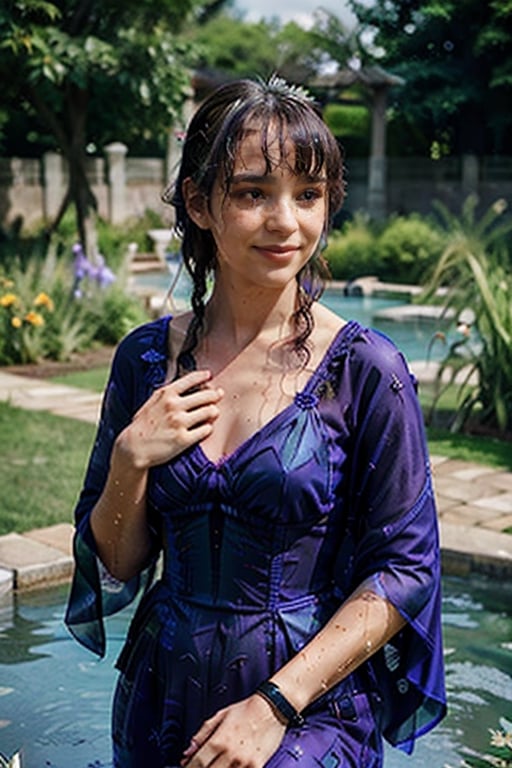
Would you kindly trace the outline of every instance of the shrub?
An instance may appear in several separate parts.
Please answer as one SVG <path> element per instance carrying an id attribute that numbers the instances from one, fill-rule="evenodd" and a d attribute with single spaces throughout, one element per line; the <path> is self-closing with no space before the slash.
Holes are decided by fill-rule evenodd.
<path id="1" fill-rule="evenodd" d="M 0 364 L 29 363 L 45 356 L 47 346 L 49 322 L 55 311 L 55 297 L 53 291 L 54 283 L 45 279 L 44 267 L 35 259 L 23 270 L 19 264 L 14 264 L 9 273 L 0 274 Z"/>
<path id="2" fill-rule="evenodd" d="M 432 270 L 443 250 L 444 238 L 439 228 L 417 215 L 393 217 L 379 236 L 377 246 L 379 253 L 381 268 L 380 275 L 381 279 L 396 282 L 403 282 L 415 284 L 423 282 L 427 273 Z"/>
<path id="3" fill-rule="evenodd" d="M 97 264 L 91 264 L 82 253 L 80 247 L 76 246 L 73 267 L 68 256 L 58 257 L 54 248 L 50 249 L 44 261 L 33 257 L 23 268 L 19 262 L 0 274 L 0 365 L 30 363 L 46 358 L 60 360 L 69 359 L 73 353 L 87 349 L 95 343 L 115 344 L 133 327 L 148 318 L 137 298 L 125 293 L 120 281 L 115 282 L 115 276 L 100 258 Z"/>
<path id="4" fill-rule="evenodd" d="M 364 275 L 378 273 L 379 262 L 378 257 L 377 245 L 375 236 L 366 220 L 361 216 L 356 216 L 354 220 L 345 224 L 341 232 L 335 231 L 331 233 L 324 255 L 327 260 L 333 279 L 342 280 L 351 280 Z"/>
<path id="5" fill-rule="evenodd" d="M 114 345 L 131 330 L 148 319 L 142 305 L 124 291 L 120 285 L 112 285 L 103 295 L 95 297 L 100 300 L 90 302 L 86 315 L 91 325 L 94 329 L 94 341 L 108 345 Z"/>

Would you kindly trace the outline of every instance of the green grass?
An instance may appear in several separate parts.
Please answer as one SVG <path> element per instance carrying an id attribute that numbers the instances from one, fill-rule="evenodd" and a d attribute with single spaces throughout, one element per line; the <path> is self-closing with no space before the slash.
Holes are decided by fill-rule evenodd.
<path id="1" fill-rule="evenodd" d="M 512 471 L 512 443 L 495 439 L 495 438 L 471 435 L 454 434 L 446 430 L 428 427 L 427 436 L 430 453 L 485 465 L 495 468 L 501 468 L 508 471 Z"/>
<path id="2" fill-rule="evenodd" d="M 97 392 L 102 392 L 105 388 L 109 372 L 109 366 L 98 368 L 93 368 L 89 370 L 71 372 L 63 375 L 52 377 L 50 380 L 54 382 L 89 390 Z"/>
<path id="3" fill-rule="evenodd" d="M 74 508 L 80 489 L 95 431 L 94 425 L 41 412 L 26 411 L 0 401 L 0 432 L 2 436 L 2 459 L 0 463 L 0 485 L 1 489 L 0 512 L 0 533 L 21 532 L 62 522 L 71 522 Z"/>

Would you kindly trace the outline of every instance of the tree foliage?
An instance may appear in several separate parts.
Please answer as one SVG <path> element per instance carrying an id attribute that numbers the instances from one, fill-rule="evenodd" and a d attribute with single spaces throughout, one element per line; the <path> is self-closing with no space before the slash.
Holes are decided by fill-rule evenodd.
<path id="1" fill-rule="evenodd" d="M 68 162 L 69 184 L 59 217 L 71 203 L 75 205 L 80 238 L 86 244 L 87 223 L 96 206 L 85 172 L 86 147 L 102 147 L 111 140 L 149 139 L 165 134 L 178 113 L 189 87 L 190 46 L 176 35 L 184 23 L 199 7 L 199 0 L 111 0 L 107 3 L 97 0 L 6 0 L 0 8 L 0 70 L 4 90 L 0 98 L 1 109 L 11 108 L 18 117 L 21 111 L 28 114 L 43 135 L 50 136 L 54 148 L 60 150 Z"/>
<path id="2" fill-rule="evenodd" d="M 323 54 L 310 33 L 292 21 L 283 26 L 277 21 L 262 21 L 255 23 L 250 23 L 235 15 L 224 13 L 214 18 L 207 24 L 193 30 L 193 38 L 200 50 L 200 64 L 205 68 L 212 69 L 231 77 L 267 77 L 273 73 L 279 74 L 294 83 L 302 83 L 317 71 Z"/>
<path id="3" fill-rule="evenodd" d="M 373 53 L 385 67 L 404 78 L 407 83 L 394 93 L 394 113 L 396 119 L 416 128 L 420 127 L 427 147 L 433 144 L 444 152 L 484 154 L 494 152 L 503 154 L 512 153 L 512 114 L 509 107 L 512 97 L 512 60 L 510 56 L 512 41 L 512 0 L 378 0 L 369 5 L 359 0 L 349 0 L 350 6 L 367 32 L 371 32 Z"/>

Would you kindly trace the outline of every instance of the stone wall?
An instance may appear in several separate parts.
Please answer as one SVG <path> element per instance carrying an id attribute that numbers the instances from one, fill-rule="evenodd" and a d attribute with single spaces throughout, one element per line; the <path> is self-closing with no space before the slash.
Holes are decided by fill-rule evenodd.
<path id="1" fill-rule="evenodd" d="M 469 193 L 476 193 L 485 208 L 499 198 L 512 199 L 512 157 L 490 157 L 479 160 L 473 156 L 430 161 L 424 158 L 388 158 L 386 162 L 386 192 L 388 213 L 431 212 L 433 200 L 440 200 L 455 212 L 459 212 L 462 203 Z M 164 225 L 172 226 L 172 209 L 161 202 L 161 195 L 168 183 L 175 160 L 170 165 L 169 158 L 130 158 L 124 144 L 114 143 L 105 148 L 105 156 L 89 158 L 87 170 L 102 218 L 119 224 L 129 218 L 141 216 L 148 208 L 162 215 Z M 27 227 L 54 217 L 62 200 L 67 182 L 67 170 L 61 155 L 49 152 L 41 159 L 0 158 L 0 224 L 5 226 L 20 218 Z M 368 208 L 368 161 L 363 158 L 348 158 L 347 163 L 348 192 L 345 207 L 348 215 Z"/>

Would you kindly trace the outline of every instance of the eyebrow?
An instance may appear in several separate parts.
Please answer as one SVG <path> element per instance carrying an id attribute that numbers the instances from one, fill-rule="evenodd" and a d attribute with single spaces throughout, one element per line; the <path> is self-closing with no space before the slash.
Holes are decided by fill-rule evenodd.
<path id="1" fill-rule="evenodd" d="M 268 174 L 240 173 L 233 176 L 230 181 L 231 184 L 244 183 L 252 183 L 256 184 L 265 183 L 275 183 L 277 180 L 272 175 Z M 297 175 L 297 179 L 306 183 L 326 183 L 328 178 L 324 176 L 304 174 L 306 175 Z"/>

